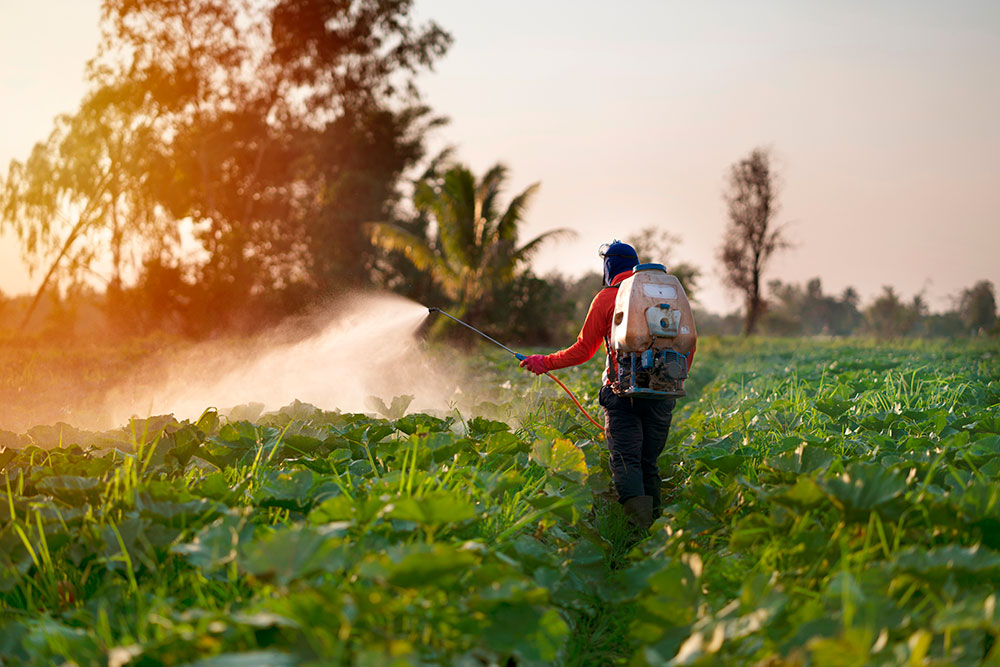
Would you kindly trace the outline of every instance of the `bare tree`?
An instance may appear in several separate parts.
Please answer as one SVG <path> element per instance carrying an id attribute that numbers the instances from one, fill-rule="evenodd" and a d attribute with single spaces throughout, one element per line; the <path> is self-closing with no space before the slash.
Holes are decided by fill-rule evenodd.
<path id="1" fill-rule="evenodd" d="M 783 228 L 775 226 L 774 219 L 778 209 L 775 177 L 771 169 L 769 152 L 758 147 L 730 168 L 728 188 L 723 193 L 730 219 L 719 254 L 724 270 L 724 281 L 727 286 L 743 294 L 745 301 L 745 315 L 744 334 L 754 333 L 765 304 L 762 294 L 762 275 L 769 259 L 775 251 L 789 246 L 783 235 Z"/>

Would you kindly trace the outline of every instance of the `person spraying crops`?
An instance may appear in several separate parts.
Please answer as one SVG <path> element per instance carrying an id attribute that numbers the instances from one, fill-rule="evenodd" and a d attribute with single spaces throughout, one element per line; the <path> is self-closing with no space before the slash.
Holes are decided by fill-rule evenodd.
<path id="1" fill-rule="evenodd" d="M 605 412 L 605 430 L 615 490 L 630 522 L 641 530 L 647 530 L 661 511 L 661 482 L 657 459 L 665 447 L 676 399 L 684 395 L 683 381 L 688 375 L 696 350 L 696 333 L 692 314 L 682 285 L 659 264 L 639 264 L 637 253 L 632 246 L 616 240 L 601 247 L 599 254 L 603 261 L 604 286 L 593 299 L 577 340 L 569 347 L 549 355 L 530 355 L 519 364 L 536 375 L 588 362 L 603 344 L 607 355 L 599 401 Z"/>

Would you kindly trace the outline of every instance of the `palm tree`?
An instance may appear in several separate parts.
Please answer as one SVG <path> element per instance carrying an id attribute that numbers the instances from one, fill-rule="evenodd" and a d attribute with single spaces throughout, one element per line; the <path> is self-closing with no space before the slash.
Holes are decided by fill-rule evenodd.
<path id="1" fill-rule="evenodd" d="M 540 185 L 535 183 L 516 196 L 504 208 L 500 200 L 508 169 L 499 163 L 488 170 L 478 182 L 468 167 L 456 163 L 442 173 L 432 168 L 416 185 L 412 200 L 422 220 L 409 223 L 374 223 L 369 227 L 374 245 L 383 249 L 402 252 L 418 269 L 430 273 L 448 297 L 457 304 L 458 312 L 472 315 L 486 310 L 498 288 L 513 280 L 520 265 L 528 260 L 546 240 L 573 233 L 566 229 L 557 229 L 542 234 L 518 247 L 518 233 L 526 208 Z"/>

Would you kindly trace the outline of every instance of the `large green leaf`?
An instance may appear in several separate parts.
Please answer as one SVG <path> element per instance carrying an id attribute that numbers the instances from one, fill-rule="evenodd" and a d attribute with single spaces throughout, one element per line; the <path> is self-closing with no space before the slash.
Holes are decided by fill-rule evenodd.
<path id="1" fill-rule="evenodd" d="M 768 459 L 764 464 L 776 471 L 795 474 L 810 473 L 828 468 L 832 462 L 836 460 L 836 456 L 825 448 L 802 443 L 794 451 L 785 453 Z"/>
<path id="2" fill-rule="evenodd" d="M 44 478 L 36 484 L 36 488 L 43 493 L 47 493 L 65 500 L 70 503 L 78 503 L 86 499 L 97 501 L 101 481 L 95 478 L 60 475 Z"/>
<path id="3" fill-rule="evenodd" d="M 375 470 L 368 460 L 360 459 L 352 462 L 348 467 L 350 474 L 354 477 L 373 477 Z"/>
<path id="4" fill-rule="evenodd" d="M 8 464 L 16 458 L 18 454 L 18 450 L 13 448 L 0 446 L 0 473 L 4 470 Z"/>
<path id="5" fill-rule="evenodd" d="M 823 501 L 824 495 L 816 479 L 802 474 L 796 479 L 795 484 L 790 487 L 779 487 L 765 497 L 772 501 L 795 507 L 811 507 Z"/>
<path id="6" fill-rule="evenodd" d="M 905 479 L 893 471 L 880 466 L 856 462 L 849 465 L 843 474 L 832 478 L 824 478 L 817 481 L 819 485 L 835 505 L 850 516 L 860 519 L 862 514 L 866 519 L 868 512 L 875 511 L 882 513 L 891 512 L 893 502 L 902 496 L 907 486 Z"/>
<path id="7" fill-rule="evenodd" d="M 354 499 L 344 495 L 340 495 L 326 499 L 311 510 L 309 514 L 309 520 L 314 523 L 320 524 L 341 521 L 348 521 L 354 519 L 357 511 Z"/>
<path id="8" fill-rule="evenodd" d="M 194 494 L 207 498 L 228 503 L 233 502 L 237 496 L 241 494 L 251 480 L 247 479 L 234 486 L 231 486 L 224 471 L 217 471 L 209 474 L 204 477 L 195 485 L 191 489 Z"/>
<path id="9" fill-rule="evenodd" d="M 490 611 L 489 618 L 490 623 L 483 631 L 483 637 L 487 646 L 504 655 L 513 654 L 528 664 L 552 664 L 556 659 L 570 632 L 569 627 L 554 609 L 544 610 L 544 608 L 526 603 L 501 603 Z"/>
<path id="10" fill-rule="evenodd" d="M 695 458 L 711 458 L 731 454 L 739 447 L 742 440 L 737 433 L 731 433 L 721 437 L 709 440 L 705 440 L 700 443 L 695 453 Z"/>
<path id="11" fill-rule="evenodd" d="M 166 451 L 166 457 L 175 459 L 182 466 L 186 466 L 201 445 L 204 438 L 203 432 L 193 426 L 186 424 L 175 431 L 161 437 L 160 442 Z"/>
<path id="12" fill-rule="evenodd" d="M 476 508 L 469 499 L 454 492 L 437 492 L 417 497 L 406 497 L 394 500 L 387 508 L 386 516 L 389 518 L 414 521 L 423 525 L 439 525 L 464 521 L 476 517 Z"/>
<path id="13" fill-rule="evenodd" d="M 380 514 L 389 499 L 375 496 L 355 499 L 345 495 L 339 495 L 326 499 L 311 510 L 308 517 L 310 522 L 316 524 L 321 524 L 347 522 L 355 522 L 362 525 L 369 522 Z"/>
<path id="14" fill-rule="evenodd" d="M 307 454 L 311 454 L 325 448 L 325 439 L 301 433 L 285 433 L 282 439 L 282 443 L 285 448 L 298 455 Z"/>
<path id="15" fill-rule="evenodd" d="M 420 460 L 425 462 L 428 455 L 433 462 L 442 462 L 453 458 L 456 453 L 475 450 L 475 442 L 452 432 L 432 432 L 424 437 L 416 435 L 409 436 L 411 443 L 415 442 L 418 446 L 420 454 Z"/>
<path id="16" fill-rule="evenodd" d="M 477 416 L 467 422 L 467 427 L 469 436 L 477 439 L 495 433 L 502 433 L 510 430 L 508 424 L 500 421 L 492 420 Z"/>
<path id="17" fill-rule="evenodd" d="M 818 399 L 814 404 L 817 410 L 829 416 L 834 420 L 838 419 L 852 407 L 852 403 L 847 400 L 843 400 L 833 397 Z"/>
<path id="18" fill-rule="evenodd" d="M 216 409 L 210 408 L 205 410 L 194 425 L 198 430 L 207 435 L 215 435 L 219 431 L 221 423 Z"/>
<path id="19" fill-rule="evenodd" d="M 699 464 L 710 470 L 717 470 L 723 473 L 728 474 L 732 473 L 747 461 L 747 457 L 740 454 L 727 454 L 716 456 L 702 456 L 697 459 Z"/>
<path id="20" fill-rule="evenodd" d="M 38 664 L 64 664 L 71 661 L 81 664 L 97 664 L 100 655 L 97 640 L 94 634 L 84 627 L 76 627 L 62 623 L 58 620 L 44 615 L 27 621 L 23 624 L 28 633 L 22 638 L 22 646 L 31 655 L 31 662 Z"/>
<path id="21" fill-rule="evenodd" d="M 414 413 L 405 416 L 394 421 L 395 428 L 405 434 L 410 435 L 417 433 L 422 433 L 441 432 L 449 430 L 452 423 L 451 419 L 442 419 L 421 413 Z"/>
<path id="22" fill-rule="evenodd" d="M 528 452 L 531 446 L 528 442 L 512 432 L 496 432 L 484 437 L 483 441 L 487 453 L 497 455 L 511 455 L 520 452 Z"/>
<path id="23" fill-rule="evenodd" d="M 312 499 L 309 493 L 313 486 L 313 474 L 310 469 L 293 471 L 275 470 L 266 470 L 261 475 L 260 484 L 253 495 L 253 504 L 262 507 L 279 507 L 295 510 L 303 510 L 311 506 Z"/>
<path id="24" fill-rule="evenodd" d="M 175 502 L 154 500 L 150 494 L 140 493 L 136 498 L 136 509 L 140 515 L 168 525 L 179 527 L 189 527 L 213 520 L 225 511 L 226 507 L 220 503 L 204 498 L 198 498 L 185 502 Z"/>
<path id="25" fill-rule="evenodd" d="M 549 473 L 567 481 L 581 484 L 587 479 L 587 469 L 584 453 L 569 440 L 560 438 L 553 440 L 537 440 L 532 447 L 530 460 L 547 469 Z"/>
<path id="26" fill-rule="evenodd" d="M 1000 627 L 1000 595 L 995 590 L 987 593 L 974 593 L 964 596 L 956 602 L 950 603 L 935 613 L 932 622 L 932 628 L 937 632 L 954 632 L 960 630 L 981 630 L 994 634 Z"/>
<path id="27" fill-rule="evenodd" d="M 385 402 L 378 396 L 368 396 L 367 401 L 368 407 L 387 419 L 394 420 L 401 418 L 405 414 L 408 407 L 414 399 L 414 395 L 400 395 L 393 398 L 390 405 L 386 406 Z"/>
<path id="28" fill-rule="evenodd" d="M 297 525 L 289 528 L 282 528 L 239 547 L 239 565 L 241 570 L 261 578 L 272 579 L 281 584 L 287 584 L 295 580 L 321 572 L 340 572 L 348 562 L 345 545 L 340 538 L 347 526 L 331 525 L 323 529 Z"/>
<path id="29" fill-rule="evenodd" d="M 921 547 L 910 547 L 905 549 L 889 562 L 887 566 L 891 572 L 905 572 L 931 579 L 944 579 L 950 574 L 955 573 L 973 576 L 981 583 L 988 581 L 1000 582 L 1000 553 L 982 546 L 961 547 L 956 544 L 928 549 Z"/>
<path id="30" fill-rule="evenodd" d="M 53 425 L 40 425 L 33 427 L 26 432 L 32 443 L 42 449 L 47 450 L 78 444 L 83 445 L 88 444 L 95 439 L 93 435 L 76 428 L 64 422 L 58 422 Z"/>
<path id="31" fill-rule="evenodd" d="M 474 551 L 440 543 L 428 544 L 403 545 L 390 549 L 388 553 L 391 561 L 386 571 L 388 580 L 392 585 L 404 587 L 414 587 L 449 588 L 463 576 L 466 570 L 476 566 L 478 559 Z"/>
<path id="32" fill-rule="evenodd" d="M 277 460 L 277 452 L 281 445 L 282 431 L 274 427 L 260 426 L 247 422 L 240 421 L 225 424 L 219 431 L 217 435 L 209 437 L 203 446 L 197 451 L 196 455 L 223 469 L 233 465 L 250 463 L 256 459 L 267 461 Z"/>
<path id="33" fill-rule="evenodd" d="M 258 420 L 265 408 L 265 404 L 257 402 L 252 402 L 247 404 L 243 404 L 235 406 L 228 411 L 228 418 L 233 421 L 244 421 L 253 422 Z"/>

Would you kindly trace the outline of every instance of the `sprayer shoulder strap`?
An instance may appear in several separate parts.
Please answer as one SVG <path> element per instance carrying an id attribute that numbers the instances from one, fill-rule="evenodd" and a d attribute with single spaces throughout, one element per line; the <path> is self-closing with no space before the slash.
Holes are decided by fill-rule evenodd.
<path id="1" fill-rule="evenodd" d="M 612 303 L 607 329 L 604 337 L 606 356 L 604 378 L 604 382 L 610 383 L 613 388 L 617 384 L 618 368 L 617 356 L 613 351 L 610 340 L 611 328 L 614 316 L 614 303 Z M 617 292 L 619 285 L 615 284 L 604 289 L 612 289 Z"/>
<path id="2" fill-rule="evenodd" d="M 608 327 L 604 337 L 606 352 L 610 359 L 612 356 L 612 349 L 610 341 L 611 323 L 614 316 L 614 304 L 612 304 L 611 313 L 611 318 L 609 318 Z M 613 290 L 617 291 L 621 283 L 613 285 L 602 287 L 602 291 L 607 290 Z"/>

